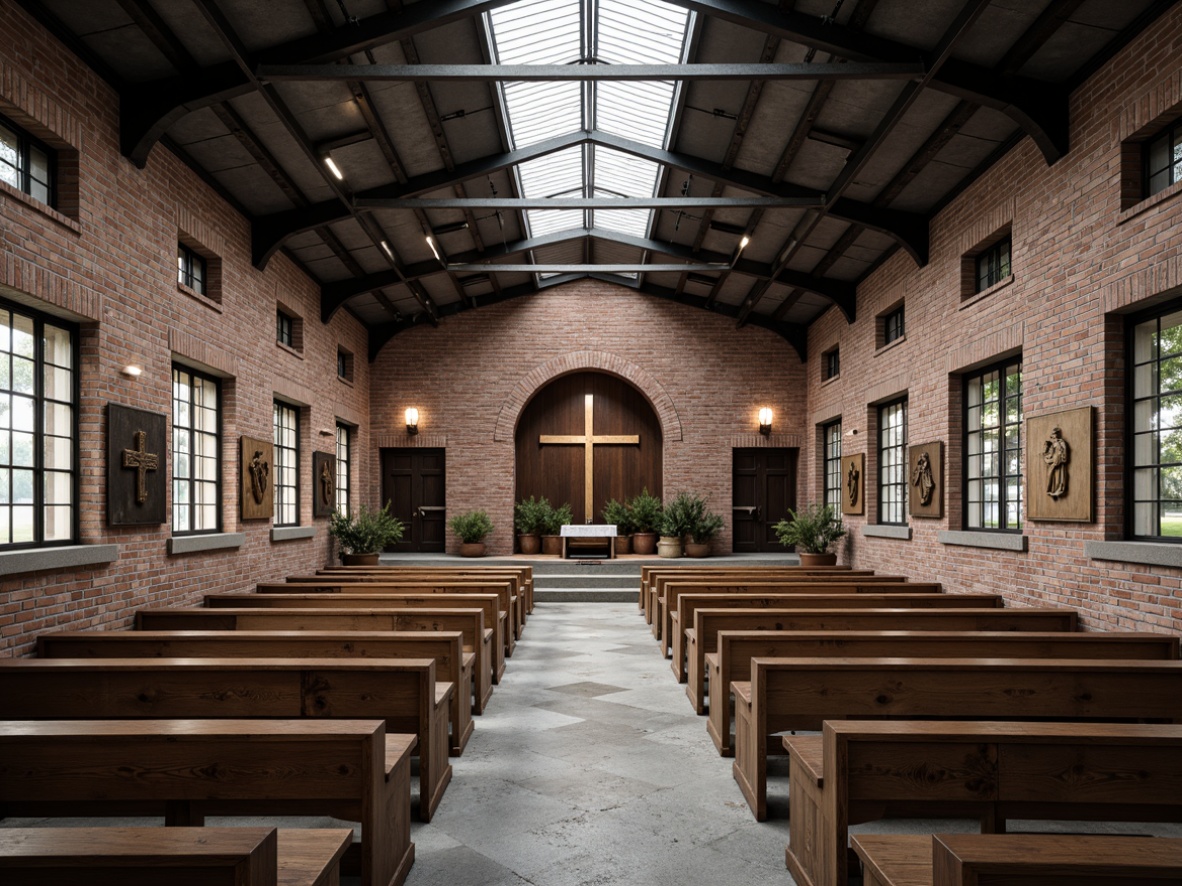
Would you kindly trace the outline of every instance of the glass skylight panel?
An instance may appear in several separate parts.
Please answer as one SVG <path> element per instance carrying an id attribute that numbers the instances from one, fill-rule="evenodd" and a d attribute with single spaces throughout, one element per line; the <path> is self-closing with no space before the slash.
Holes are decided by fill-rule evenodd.
<path id="1" fill-rule="evenodd" d="M 596 84 L 595 129 L 660 148 L 664 146 L 675 85 L 671 82 L 601 82 Z"/>
<path id="2" fill-rule="evenodd" d="M 681 60 L 688 17 L 687 10 L 661 2 L 629 0 L 598 0 L 598 18 L 596 32 L 596 55 L 599 62 L 619 64 L 675 64 Z"/>

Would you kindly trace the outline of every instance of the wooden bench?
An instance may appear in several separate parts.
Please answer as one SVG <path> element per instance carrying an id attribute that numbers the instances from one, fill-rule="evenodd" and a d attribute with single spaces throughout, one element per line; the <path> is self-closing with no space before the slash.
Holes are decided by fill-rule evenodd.
<path id="1" fill-rule="evenodd" d="M 1030 886 L 1121 886 L 1182 883 L 1182 839 L 1131 836 L 1059 834 L 950 834 L 942 835 L 853 835 L 850 843 L 863 866 L 863 886 L 1009 886 Z"/>
<path id="2" fill-rule="evenodd" d="M 1182 718 L 1182 662 L 1096 661 L 1033 659 L 807 658 L 754 658 L 750 682 L 732 681 L 731 690 L 735 698 L 735 756 L 732 772 L 757 820 L 767 818 L 767 762 L 770 735 L 791 730 L 818 731 L 825 720 L 923 717 L 986 720 L 1026 718 L 1100 721 L 1151 719 L 1171 722 Z"/>
<path id="3" fill-rule="evenodd" d="M 532 566 L 491 565 L 476 567 L 467 567 L 395 565 L 391 564 L 382 566 L 335 566 L 317 570 L 317 575 L 360 575 L 369 574 L 381 577 L 390 575 L 403 576 L 416 580 L 421 576 L 431 577 L 436 575 L 453 573 L 482 575 L 509 575 L 517 584 L 517 592 L 522 594 L 525 601 L 525 614 L 531 614 L 534 610 Z"/>
<path id="4" fill-rule="evenodd" d="M 993 722 L 828 722 L 821 736 L 795 736 L 781 740 L 791 756 L 790 787 L 792 802 L 786 863 L 798 886 L 847 886 L 848 842 L 849 825 L 889 817 L 952 817 L 980 819 L 984 831 L 1004 832 L 1007 819 L 1177 822 L 1182 819 L 1182 727 L 1169 725 Z"/>
<path id="5" fill-rule="evenodd" d="M 341 580 L 321 578 L 304 580 L 290 580 L 282 583 L 258 583 L 255 590 L 259 594 L 274 594 L 391 595 L 427 596 L 434 595 L 495 595 L 498 600 L 497 608 L 505 656 L 511 657 L 519 631 L 517 600 L 510 595 L 510 582 L 474 582 L 446 581 L 426 582 Z"/>
<path id="6" fill-rule="evenodd" d="M 735 681 L 750 681 L 753 657 L 840 657 L 1005 658 L 1117 659 L 1163 661 L 1179 659 L 1179 639 L 1164 634 L 1123 632 L 1055 632 L 983 631 L 972 628 L 967 631 L 929 630 L 917 631 L 903 630 L 785 632 L 781 631 L 721 631 L 715 633 L 716 650 L 704 655 L 710 687 L 717 687 L 719 704 L 709 705 L 708 731 L 723 757 L 733 755 L 729 694 L 723 689 Z"/>
<path id="7" fill-rule="evenodd" d="M 895 588 L 906 585 L 911 590 L 900 590 L 899 593 L 942 593 L 942 584 L 910 582 L 900 576 L 874 575 L 853 578 L 839 575 L 825 576 L 777 578 L 773 576 L 761 577 L 723 576 L 697 579 L 688 577 L 672 579 L 659 577 L 651 594 L 654 613 L 652 628 L 653 636 L 666 648 L 669 642 L 670 616 L 677 611 L 677 595 L 683 593 L 889 593 Z M 872 590 L 865 586 L 887 586 L 885 590 Z"/>
<path id="8" fill-rule="evenodd" d="M 473 731 L 472 706 L 474 653 L 464 651 L 463 632 L 356 632 L 184 631 L 84 631 L 42 634 L 37 638 L 36 653 L 40 658 L 187 658 L 191 657 L 364 658 L 432 658 L 435 662 L 437 679 L 455 684 L 456 691 L 451 695 L 449 752 L 453 757 L 461 755 Z"/>
<path id="9" fill-rule="evenodd" d="M 695 593 L 678 595 L 676 609 L 671 618 L 671 644 L 667 653 L 672 657 L 672 671 L 683 683 L 687 678 L 688 631 L 693 629 L 695 611 L 700 608 L 721 609 L 725 608 L 742 609 L 767 608 L 787 609 L 798 608 L 872 609 L 967 609 L 1000 608 L 1004 607 L 1004 598 L 999 594 L 888 593 L 805 593 L 768 591 L 760 593 Z M 902 589 L 910 585 L 897 585 Z"/>
<path id="10" fill-rule="evenodd" d="M 354 840 L 352 829 L 308 829 L 237 827 L 215 828 L 86 827 L 37 827 L 33 828 L 0 828 L 0 880 L 7 886 L 159 886 L 166 881 L 171 886 L 339 886 L 341 859 Z"/>
<path id="11" fill-rule="evenodd" d="M 454 684 L 435 681 L 435 665 L 432 659 L 279 659 L 275 658 L 107 659 L 0 659 L 0 718 L 5 720 L 211 718 L 382 718 L 390 734 L 403 733 L 416 736 L 419 761 L 419 816 L 429 822 L 452 777 L 452 768 L 448 758 L 448 711 Z"/>
<path id="12" fill-rule="evenodd" d="M 326 593 L 222 593 L 205 595 L 203 602 L 207 608 L 244 608 L 346 610 L 362 609 L 377 611 L 387 609 L 482 609 L 484 629 L 491 632 L 488 656 L 492 684 L 498 684 L 503 676 L 506 668 L 505 649 L 503 642 L 505 623 L 499 612 L 498 603 L 493 595 L 462 594 L 446 594 L 416 595 L 393 593 L 378 594 Z M 282 586 L 291 589 L 297 586 Z"/>
<path id="13" fill-rule="evenodd" d="M 650 593 L 657 577 L 666 574 L 677 576 L 696 576 L 709 577 L 749 572 L 756 576 L 783 573 L 787 576 L 808 576 L 841 573 L 847 576 L 861 576 L 874 574 L 872 570 L 853 570 L 850 566 L 812 567 L 766 565 L 762 566 L 709 566 L 705 565 L 685 566 L 641 566 L 640 595 L 638 603 L 639 609 L 646 617 L 646 622 L 651 623 L 652 619 L 649 609 Z"/>
<path id="14" fill-rule="evenodd" d="M 172 826 L 198 826 L 207 815 L 328 816 L 361 823 L 361 843 L 352 850 L 359 855 L 361 886 L 401 886 L 414 860 L 414 846 L 410 839 L 410 756 L 416 741 L 414 735 L 387 734 L 382 720 L 162 720 L 81 720 L 0 722 L 0 814 L 46 817 L 159 816 Z"/>

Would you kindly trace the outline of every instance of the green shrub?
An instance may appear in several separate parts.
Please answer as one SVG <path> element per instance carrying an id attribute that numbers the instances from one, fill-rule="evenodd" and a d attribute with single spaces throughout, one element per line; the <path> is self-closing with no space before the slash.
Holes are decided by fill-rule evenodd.
<path id="1" fill-rule="evenodd" d="M 528 499 L 523 499 L 516 504 L 514 510 L 514 523 L 516 532 L 521 535 L 536 535 L 542 533 L 548 522 L 552 507 L 545 496 L 538 499 L 532 496 Z"/>
<path id="2" fill-rule="evenodd" d="M 627 503 L 618 501 L 611 498 L 605 505 L 602 514 L 605 524 L 616 524 L 618 536 L 629 536 L 633 530 L 633 519 L 631 511 Z"/>
<path id="3" fill-rule="evenodd" d="M 685 491 L 676 495 L 672 500 L 665 504 L 658 530 L 661 536 L 683 538 L 689 534 L 705 512 L 705 499 Z"/>
<path id="4" fill-rule="evenodd" d="M 660 524 L 663 509 L 660 499 L 651 495 L 645 486 L 641 494 L 632 499 L 630 506 L 632 517 L 633 533 L 639 533 L 656 532 Z"/>
<path id="5" fill-rule="evenodd" d="M 831 506 L 813 503 L 798 511 L 789 510 L 790 519 L 782 519 L 773 528 L 780 543 L 786 546 L 794 545 L 801 551 L 808 553 L 826 553 L 831 544 L 845 535 L 846 531 L 841 518 Z"/>
<path id="6" fill-rule="evenodd" d="M 360 505 L 355 516 L 334 511 L 330 516 L 329 534 L 338 540 L 342 553 L 357 554 L 367 554 L 378 553 L 388 546 L 401 540 L 405 529 L 404 524 L 389 513 L 391 504 L 389 500 L 381 510 L 372 510 Z"/>
<path id="7" fill-rule="evenodd" d="M 561 530 L 561 526 L 573 523 L 573 512 L 570 503 L 565 503 L 557 508 L 550 508 L 543 533 L 549 535 L 559 535 Z"/>
<path id="8" fill-rule="evenodd" d="M 449 525 L 453 532 L 465 543 L 479 543 L 494 530 L 493 524 L 487 513 L 482 510 L 475 510 L 454 516 L 449 522 Z"/>

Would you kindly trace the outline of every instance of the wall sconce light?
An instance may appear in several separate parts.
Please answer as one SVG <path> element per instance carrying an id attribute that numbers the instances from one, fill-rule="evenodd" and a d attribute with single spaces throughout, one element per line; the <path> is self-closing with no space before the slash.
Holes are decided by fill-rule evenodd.
<path id="1" fill-rule="evenodd" d="M 418 409 L 414 407 L 406 408 L 405 417 L 407 435 L 415 435 L 418 431 L 419 413 Z"/>
<path id="2" fill-rule="evenodd" d="M 858 433 L 858 428 L 852 428 L 846 432 L 846 436 L 856 436 Z"/>
<path id="3" fill-rule="evenodd" d="M 758 416 L 759 426 L 759 432 L 765 436 L 770 435 L 773 418 L 773 410 L 768 407 L 764 407 L 759 410 Z"/>
<path id="4" fill-rule="evenodd" d="M 137 378 L 141 376 L 143 372 L 143 367 L 136 364 L 130 364 L 125 366 L 121 369 L 121 373 L 127 377 L 132 378 Z"/>

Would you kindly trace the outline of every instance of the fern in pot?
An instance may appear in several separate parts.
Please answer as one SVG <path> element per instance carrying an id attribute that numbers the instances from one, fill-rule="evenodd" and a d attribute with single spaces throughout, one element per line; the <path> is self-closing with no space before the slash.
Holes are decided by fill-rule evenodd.
<path id="1" fill-rule="evenodd" d="M 847 531 L 840 516 L 832 506 L 813 503 L 797 511 L 788 510 L 790 519 L 780 520 L 773 528 L 780 543 L 786 546 L 793 545 L 799 554 L 802 566 L 814 566 L 835 565 L 837 555 L 829 550 L 831 545 L 845 535 Z"/>
<path id="2" fill-rule="evenodd" d="M 359 506 L 355 514 L 343 513 L 335 511 L 330 515 L 329 528 L 330 536 L 336 539 L 339 546 L 342 563 L 346 565 L 378 565 L 380 551 L 402 539 L 406 526 L 390 513 L 391 504 L 389 500 L 381 510 L 372 510 L 363 505 Z"/>
<path id="3" fill-rule="evenodd" d="M 485 549 L 484 538 L 493 532 L 494 528 L 493 524 L 487 513 L 482 510 L 473 510 L 455 516 L 448 522 L 452 531 L 461 539 L 460 556 L 476 557 L 483 556 Z"/>

